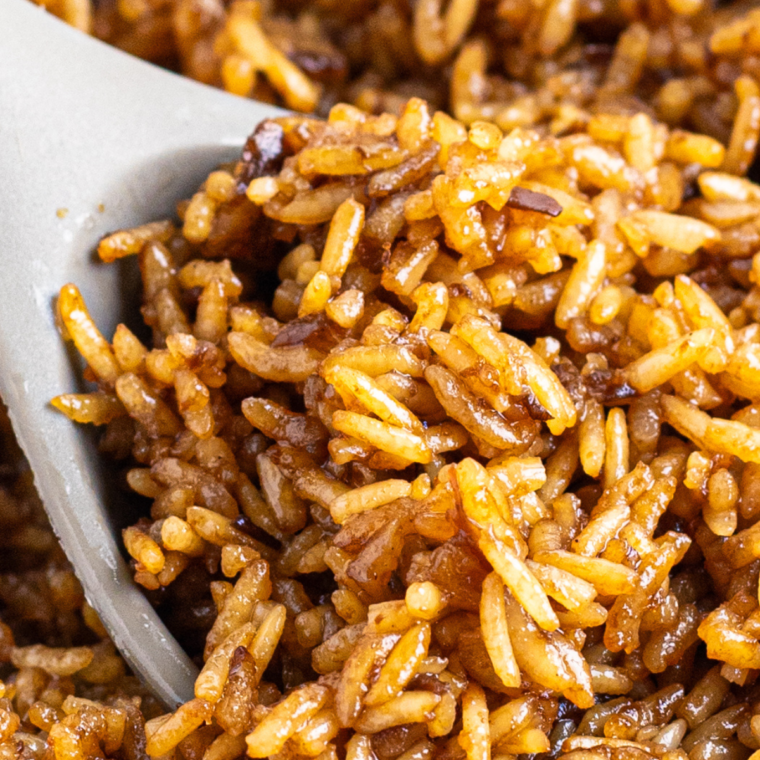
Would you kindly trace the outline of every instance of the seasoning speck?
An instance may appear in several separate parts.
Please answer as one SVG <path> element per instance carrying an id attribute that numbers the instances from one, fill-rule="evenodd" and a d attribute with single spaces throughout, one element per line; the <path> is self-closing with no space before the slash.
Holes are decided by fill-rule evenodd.
<path id="1" fill-rule="evenodd" d="M 527 211 L 532 211 L 545 214 L 551 217 L 556 217 L 563 211 L 562 206 L 553 198 L 546 194 L 519 187 L 514 187 L 506 204 L 511 208 Z"/>

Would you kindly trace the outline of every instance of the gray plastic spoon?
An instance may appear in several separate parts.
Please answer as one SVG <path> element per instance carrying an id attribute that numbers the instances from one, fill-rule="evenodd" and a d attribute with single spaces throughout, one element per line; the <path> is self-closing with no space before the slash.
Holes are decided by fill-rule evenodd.
<path id="1" fill-rule="evenodd" d="M 175 201 L 190 194 L 213 166 L 236 157 L 247 135 L 260 120 L 284 113 L 273 107 L 237 98 L 158 69 L 77 32 L 25 0 L 1 0 L 0 17 L 0 229 L 0 389 L 18 437 L 34 471 L 35 481 L 53 526 L 92 603 L 126 661 L 170 708 L 192 697 L 196 668 L 131 579 L 120 548 L 119 531 L 135 517 L 129 514 L 97 452 L 94 432 L 75 425 L 49 406 L 50 397 L 77 389 L 79 372 L 54 323 L 53 304 L 60 286 L 71 281 L 80 287 L 97 325 L 110 337 L 126 301 L 120 290 L 135 267 L 98 264 L 91 255 L 100 237 L 113 230 L 172 215 Z"/>

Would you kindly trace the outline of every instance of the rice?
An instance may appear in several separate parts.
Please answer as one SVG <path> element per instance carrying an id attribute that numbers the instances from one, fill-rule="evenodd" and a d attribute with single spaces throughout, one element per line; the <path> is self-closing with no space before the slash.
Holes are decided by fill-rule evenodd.
<path id="1" fill-rule="evenodd" d="M 129 52 L 240 95 L 326 116 L 331 106 L 342 100 L 374 113 L 397 112 L 411 94 L 420 95 L 468 125 L 480 121 L 493 122 L 504 130 L 546 122 L 556 135 L 608 116 L 639 114 L 635 128 L 626 138 L 626 153 L 649 145 L 631 165 L 644 172 L 652 165 L 652 154 L 663 150 L 662 139 L 652 127 L 651 116 L 669 125 L 704 133 L 728 146 L 725 156 L 714 147 L 710 166 L 741 175 L 751 160 L 759 130 L 755 62 L 745 60 L 758 52 L 758 13 L 742 2 L 716 7 L 701 0 L 672 1 L 651 6 L 638 3 L 584 3 L 565 0 L 538 3 L 516 0 L 496 4 L 459 0 L 446 6 L 434 0 L 403 7 L 389 2 L 319 3 L 274 3 L 177 0 L 34 0 L 71 24 Z M 204 194 L 194 201 L 194 212 L 215 202 Z"/>
<path id="2" fill-rule="evenodd" d="M 133 675 L 128 675 L 124 664 L 93 609 L 86 603 L 82 589 L 66 560 L 49 525 L 33 487 L 31 474 L 14 439 L 5 409 L 0 406 L 0 523 L 3 527 L 0 549 L 0 598 L 2 605 L 0 632 L 0 757 L 8 760 L 42 758 L 47 753 L 66 758 L 122 755 L 136 757 L 144 745 L 143 722 L 162 713 L 162 708 Z"/>
<path id="3" fill-rule="evenodd" d="M 220 167 L 178 209 L 178 220 L 158 220 L 104 237 L 97 250 L 103 262 L 136 257 L 143 280 L 142 326 L 121 324 L 110 338 L 99 333 L 75 284 L 64 285 L 56 307 L 63 334 L 83 354 L 92 391 L 58 396 L 52 404 L 74 421 L 102 426 L 102 445 L 147 509 L 122 535 L 135 578 L 200 669 L 194 699 L 168 714 L 129 675 L 54 541 L 19 455 L 8 445 L 0 492 L 0 678 L 0 757 L 57 760 L 106 758 L 336 760 L 504 760 L 529 755 L 580 760 L 743 760 L 760 757 L 759 456 L 760 187 L 746 177 L 760 137 L 760 105 L 755 56 L 760 49 L 759 13 L 740 4 L 715 9 L 695 0 L 646 5 L 527 0 L 353 4 L 196 3 L 191 0 L 55 0 L 48 10 L 114 45 L 232 92 L 325 117 L 292 116 L 258 125 L 236 164 Z"/>
<path id="4" fill-rule="evenodd" d="M 183 224 L 158 223 L 115 233 L 100 244 L 106 261 L 124 240 L 137 242 L 152 349 L 122 324 L 110 344 L 92 322 L 75 285 L 64 286 L 58 308 L 66 333 L 87 360 L 97 391 L 58 397 L 53 404 L 73 419 L 103 425 L 111 450 L 124 451 L 130 487 L 152 501 L 151 513 L 123 533 L 138 584 L 194 602 L 166 618 L 175 628 L 210 603 L 202 646 L 187 644 L 202 664 L 194 701 L 145 723 L 149 756 L 260 757 L 478 757 L 552 752 L 563 757 L 703 757 L 717 746 L 722 756 L 745 757 L 759 745 L 752 728 L 753 686 L 760 663 L 757 590 L 760 548 L 750 496 L 756 463 L 753 284 L 745 270 L 718 267 L 728 224 L 715 225 L 715 210 L 687 200 L 662 208 L 649 188 L 663 164 L 679 191 L 698 177 L 737 227 L 748 223 L 742 207 L 759 192 L 753 184 L 716 172 L 713 145 L 638 116 L 599 116 L 583 131 L 557 138 L 543 130 L 503 132 L 491 123 L 458 124 L 412 99 L 398 120 L 336 105 L 326 123 L 292 116 L 259 126 L 239 164 L 215 171 L 193 198 L 213 198 L 200 235 L 192 203 L 180 206 Z M 89 668 L 93 650 L 36 647 L 13 649 L 14 665 L 68 674 Z M 55 758 L 89 757 L 83 744 L 69 750 L 66 718 L 48 728 Z M 277 133 L 280 147 L 261 175 L 256 135 Z M 272 235 L 280 250 L 270 263 L 242 254 Z M 275 292 L 259 288 L 261 266 L 278 272 Z M 248 203 L 236 229 L 224 209 Z M 408 198 L 430 192 L 424 215 Z M 234 240 L 235 258 L 217 257 Z"/>

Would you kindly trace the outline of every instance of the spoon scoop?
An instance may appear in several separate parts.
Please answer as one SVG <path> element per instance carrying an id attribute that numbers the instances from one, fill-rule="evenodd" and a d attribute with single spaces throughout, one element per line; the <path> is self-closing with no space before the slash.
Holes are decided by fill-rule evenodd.
<path id="1" fill-rule="evenodd" d="M 26 0 L 0 1 L 0 178 L 0 215 L 2 235 L 0 286 L 0 389 L 53 527 L 91 602 L 127 663 L 170 709 L 191 698 L 197 669 L 132 580 L 120 549 L 120 530 L 135 519 L 114 484 L 115 476 L 100 464 L 94 432 L 75 425 L 49 405 L 50 398 L 80 385 L 80 369 L 54 324 L 54 304 L 60 286 L 70 281 L 80 286 L 93 317 L 105 335 L 112 335 L 126 301 L 139 289 L 133 261 L 104 267 L 91 254 L 104 233 L 174 215 L 174 202 L 192 193 L 208 172 L 220 163 L 236 158 L 247 135 L 260 120 L 284 114 L 274 107 L 235 97 L 162 70 L 75 31 Z"/>

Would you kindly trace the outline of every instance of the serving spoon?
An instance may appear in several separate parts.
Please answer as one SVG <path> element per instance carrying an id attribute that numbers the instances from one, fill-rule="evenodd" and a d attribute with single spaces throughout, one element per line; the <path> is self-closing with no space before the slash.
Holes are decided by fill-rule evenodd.
<path id="1" fill-rule="evenodd" d="M 191 194 L 212 168 L 237 156 L 246 137 L 260 120 L 284 114 L 272 106 L 238 98 L 157 68 L 72 29 L 27 0 L 1 0 L 0 11 L 0 195 L 0 393 L 8 408 L 15 432 L 33 470 L 35 483 L 54 529 L 92 604 L 127 663 L 170 709 L 192 697 L 196 668 L 131 578 L 121 547 L 120 530 L 136 518 L 114 484 L 115 476 L 101 463 L 93 430 L 75 425 L 49 405 L 50 398 L 80 386 L 81 365 L 60 336 L 54 321 L 54 301 L 61 286 L 71 281 L 79 286 L 95 320 L 105 335 L 111 335 L 129 300 L 137 304 L 139 286 L 133 261 L 117 266 L 99 264 L 92 255 L 99 239 L 110 231 L 173 215 L 176 201 Z"/>

